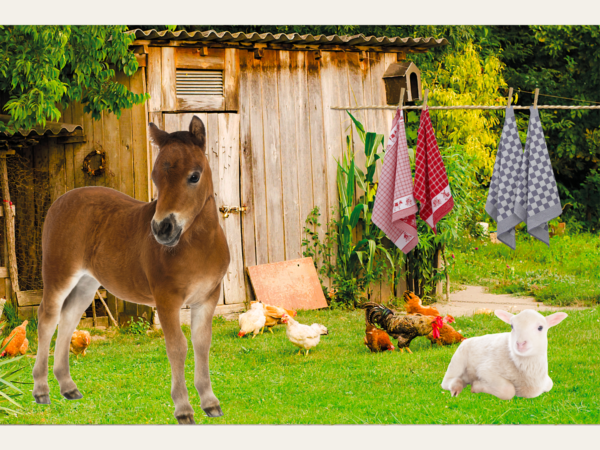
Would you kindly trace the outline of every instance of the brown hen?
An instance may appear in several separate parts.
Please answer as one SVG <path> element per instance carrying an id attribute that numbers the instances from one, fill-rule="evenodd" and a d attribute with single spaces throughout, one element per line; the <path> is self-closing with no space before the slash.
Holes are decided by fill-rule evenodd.
<path id="1" fill-rule="evenodd" d="M 443 324 L 441 327 L 437 327 L 439 331 L 435 334 L 439 334 L 439 336 L 434 336 L 434 332 L 427 335 L 427 337 L 430 341 L 433 346 L 433 344 L 444 345 L 450 345 L 464 341 L 466 338 L 456 331 L 449 323 L 454 322 L 454 318 L 450 315 L 447 315 L 443 320 Z"/>
<path id="2" fill-rule="evenodd" d="M 20 325 L 16 327 L 11 332 L 8 337 L 4 339 L 0 348 L 6 347 L 0 356 L 4 356 L 7 355 L 13 357 L 19 354 L 23 354 L 27 351 L 28 345 L 28 341 L 26 338 L 26 328 L 28 321 L 26 320 Z"/>
<path id="3" fill-rule="evenodd" d="M 285 314 L 287 314 L 291 317 L 295 317 L 297 315 L 296 311 L 292 310 L 287 310 L 281 307 L 270 305 L 264 304 L 264 313 L 266 321 L 264 326 L 273 334 L 271 328 L 279 324 L 283 324 L 282 319 Z M 257 302 L 251 302 L 252 304 Z"/>
<path id="4" fill-rule="evenodd" d="M 86 355 L 86 350 L 89 346 L 91 342 L 91 337 L 89 332 L 84 330 L 75 330 L 72 336 L 70 346 L 70 351 L 78 357 L 81 353 L 82 357 Z"/>
<path id="5" fill-rule="evenodd" d="M 377 328 L 371 324 L 367 323 L 366 328 L 366 334 L 364 338 L 364 342 L 371 352 L 376 352 L 393 351 L 394 347 L 392 343 L 388 334 L 384 331 Z"/>
<path id="6" fill-rule="evenodd" d="M 424 307 L 420 298 L 410 291 L 405 291 L 404 295 L 405 303 L 405 307 L 408 314 L 420 314 L 430 316 L 439 316 L 440 314 L 436 307 Z"/>

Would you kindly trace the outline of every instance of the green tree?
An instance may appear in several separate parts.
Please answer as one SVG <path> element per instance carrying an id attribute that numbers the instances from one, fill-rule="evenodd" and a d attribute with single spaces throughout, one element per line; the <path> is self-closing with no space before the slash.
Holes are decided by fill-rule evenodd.
<path id="1" fill-rule="evenodd" d="M 47 120 L 59 121 L 61 108 L 65 109 L 70 102 L 79 101 L 83 103 L 85 112 L 91 113 L 98 120 L 103 111 L 114 113 L 119 117 L 122 111 L 146 100 L 148 94 L 134 94 L 123 85 L 115 81 L 115 71 L 121 71 L 129 76 L 134 74 L 138 68 L 138 62 L 128 46 L 135 40 L 133 35 L 124 33 L 128 28 L 124 26 L 0 26 L 0 91 L 8 100 L 2 109 L 12 116 L 7 125 L 0 121 L 0 130 L 28 129 L 38 125 L 44 125 Z"/>

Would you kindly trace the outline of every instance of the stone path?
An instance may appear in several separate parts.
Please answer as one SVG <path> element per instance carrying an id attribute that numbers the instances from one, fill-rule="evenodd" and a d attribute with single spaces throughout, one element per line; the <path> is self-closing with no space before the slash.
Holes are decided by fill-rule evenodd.
<path id="1" fill-rule="evenodd" d="M 471 315 L 477 310 L 484 308 L 492 310 L 498 309 L 502 309 L 510 312 L 517 313 L 525 309 L 532 309 L 540 311 L 552 311 L 575 310 L 587 309 L 583 307 L 560 307 L 546 306 L 542 303 L 536 301 L 531 297 L 520 297 L 504 294 L 492 294 L 485 292 L 484 287 L 478 286 L 466 286 L 465 290 L 458 291 L 450 294 L 450 302 L 437 303 L 433 305 L 444 315 L 449 314 L 456 317 L 460 316 Z"/>

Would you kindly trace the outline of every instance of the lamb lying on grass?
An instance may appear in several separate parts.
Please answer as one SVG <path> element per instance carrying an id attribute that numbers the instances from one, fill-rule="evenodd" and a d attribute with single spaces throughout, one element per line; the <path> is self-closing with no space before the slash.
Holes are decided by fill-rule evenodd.
<path id="1" fill-rule="evenodd" d="M 549 328 L 558 324 L 567 317 L 567 313 L 559 312 L 546 317 L 533 310 L 529 309 L 521 312 L 517 316 L 502 310 L 496 310 L 495 314 L 502 320 L 511 325 L 512 332 L 487 335 L 470 338 L 462 342 L 452 358 L 442 383 L 442 388 L 451 392 L 452 396 L 457 396 L 467 384 L 471 384 L 471 393 L 488 393 L 504 400 L 511 400 L 514 396 L 532 398 L 551 390 L 553 383 L 548 374 L 547 345 L 547 332 Z"/>

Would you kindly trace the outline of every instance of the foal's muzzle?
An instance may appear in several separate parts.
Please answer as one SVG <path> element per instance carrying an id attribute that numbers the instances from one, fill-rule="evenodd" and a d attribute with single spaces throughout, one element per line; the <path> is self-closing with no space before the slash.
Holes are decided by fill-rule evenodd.
<path id="1" fill-rule="evenodd" d="M 176 223 L 175 215 L 171 214 L 160 222 L 157 222 L 153 219 L 151 223 L 151 229 L 155 238 L 159 244 L 171 247 L 175 246 L 178 243 L 182 233 L 182 227 Z"/>

